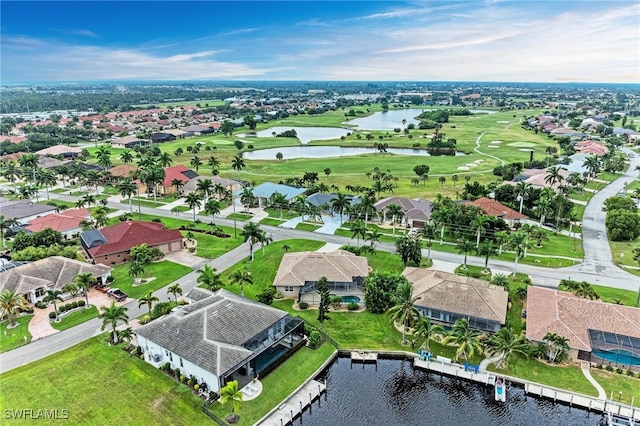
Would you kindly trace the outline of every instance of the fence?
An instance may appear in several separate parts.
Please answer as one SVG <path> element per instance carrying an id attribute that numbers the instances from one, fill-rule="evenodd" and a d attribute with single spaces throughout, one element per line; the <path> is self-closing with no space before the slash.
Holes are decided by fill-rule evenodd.
<path id="1" fill-rule="evenodd" d="M 222 426 L 228 426 L 228 423 L 221 419 L 215 414 L 211 411 L 209 409 L 210 404 L 206 403 L 205 401 L 202 405 L 202 412 L 210 418 L 219 425 Z"/>

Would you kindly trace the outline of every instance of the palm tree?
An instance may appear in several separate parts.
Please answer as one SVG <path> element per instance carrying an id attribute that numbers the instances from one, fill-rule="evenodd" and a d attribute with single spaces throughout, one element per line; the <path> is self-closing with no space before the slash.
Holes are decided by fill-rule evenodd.
<path id="1" fill-rule="evenodd" d="M 370 246 L 373 250 L 374 249 L 377 242 L 378 243 L 379 242 L 382 235 L 377 229 L 374 229 L 374 230 L 367 232 L 365 236 L 364 235 L 364 240 L 368 241 L 370 242 Z"/>
<path id="2" fill-rule="evenodd" d="M 214 199 L 209 199 L 206 203 L 204 207 L 204 212 L 212 216 L 212 221 L 211 223 L 213 224 L 215 217 L 215 215 L 220 213 L 222 205 L 220 202 Z"/>
<path id="3" fill-rule="evenodd" d="M 119 339 L 128 344 L 130 343 L 134 336 L 134 333 L 132 327 L 128 327 L 118 332 Z"/>
<path id="4" fill-rule="evenodd" d="M 513 276 L 515 277 L 517 273 L 517 267 L 519 258 L 522 256 L 525 250 L 528 245 L 528 236 L 523 232 L 520 231 L 510 234 L 509 239 L 507 243 L 509 248 L 515 250 L 516 254 L 515 259 Z"/>
<path id="5" fill-rule="evenodd" d="M 245 210 L 248 214 L 249 210 L 249 208 L 254 202 L 255 204 L 256 197 L 254 196 L 252 188 L 248 187 L 245 187 L 240 194 L 240 200 L 241 204 L 245 207 Z"/>
<path id="6" fill-rule="evenodd" d="M 232 411 L 230 416 L 225 419 L 230 423 L 236 423 L 238 417 L 236 413 L 239 411 L 240 401 L 242 401 L 243 395 L 238 388 L 238 380 L 234 380 L 227 383 L 224 387 L 220 389 L 220 401 L 223 405 L 230 401 L 231 401 L 232 405 Z"/>
<path id="7" fill-rule="evenodd" d="M 141 170 L 139 175 L 139 179 L 145 183 L 149 187 L 153 187 L 154 202 L 158 201 L 157 200 L 157 185 L 163 182 L 166 176 L 166 172 L 165 169 L 154 163 L 148 167 Z"/>
<path id="8" fill-rule="evenodd" d="M 544 197 L 542 197 L 538 200 L 537 205 L 537 210 L 540 215 L 540 221 L 539 226 L 542 226 L 545 220 L 546 215 L 550 213 L 551 211 L 551 204 L 548 198 Z"/>
<path id="9" fill-rule="evenodd" d="M 141 263 L 136 261 L 133 261 L 129 263 L 128 275 L 134 278 L 134 282 L 137 283 L 138 281 L 138 276 L 144 274 L 144 267 Z"/>
<path id="10" fill-rule="evenodd" d="M 436 230 L 436 226 L 434 222 L 430 221 L 425 223 L 422 229 L 420 229 L 419 233 L 422 237 L 427 239 L 427 246 L 428 250 L 427 257 L 427 263 L 430 259 L 430 254 L 432 245 L 432 241 L 435 236 Z"/>
<path id="11" fill-rule="evenodd" d="M 216 269 L 207 264 L 203 268 L 197 271 L 198 277 L 196 282 L 200 284 L 210 291 L 216 291 L 221 288 L 223 284 L 219 274 L 215 273 L 218 271 Z"/>
<path id="12" fill-rule="evenodd" d="M 181 180 L 177 178 L 176 178 L 171 181 L 171 186 L 175 187 L 176 191 L 176 193 L 179 193 L 181 188 L 184 186 L 184 182 Z"/>
<path id="13" fill-rule="evenodd" d="M 0 244 L 1 242 L 3 249 L 4 247 L 4 236 L 5 230 L 7 230 L 16 225 L 19 224 L 18 220 L 14 218 L 5 218 L 5 216 L 4 215 L 0 215 Z"/>
<path id="14" fill-rule="evenodd" d="M 363 239 L 366 235 L 367 230 L 366 229 L 364 222 L 363 223 L 361 219 L 351 223 L 350 225 L 350 229 L 352 234 L 351 239 L 356 238 L 357 238 L 357 247 L 359 247 L 359 241 L 362 236 Z"/>
<path id="15" fill-rule="evenodd" d="M 118 190 L 121 196 L 128 198 L 129 207 L 130 209 L 130 213 L 132 213 L 132 202 L 131 197 L 137 193 L 137 186 L 132 180 L 127 178 L 121 181 L 118 185 Z"/>
<path id="16" fill-rule="evenodd" d="M 524 336 L 516 334 L 511 327 L 503 327 L 497 332 L 488 337 L 486 341 L 486 345 L 489 350 L 490 355 L 496 355 L 500 354 L 501 356 L 496 365 L 497 368 L 505 368 L 509 359 L 514 353 L 518 353 L 528 358 L 529 344 Z"/>
<path id="17" fill-rule="evenodd" d="M 463 268 L 461 269 L 466 270 L 467 268 L 467 259 L 468 253 L 472 251 L 475 247 L 473 243 L 466 239 L 463 239 L 456 247 L 459 253 L 464 255 Z"/>
<path id="18" fill-rule="evenodd" d="M 88 295 L 91 285 L 97 282 L 97 279 L 90 273 L 80 273 L 75 277 L 74 282 L 77 286 L 79 288 L 83 290 L 85 297 L 87 309 L 90 307 L 89 302 Z"/>
<path id="19" fill-rule="evenodd" d="M 114 299 L 109 307 L 102 306 L 100 315 L 99 313 L 99 318 L 102 319 L 102 325 L 101 330 L 105 329 L 107 325 L 111 325 L 112 331 L 113 343 L 116 344 L 118 343 L 118 337 L 117 328 L 118 322 L 122 321 L 126 324 L 128 324 L 129 316 L 128 318 L 127 312 L 128 308 L 121 306 L 117 306 Z"/>
<path id="20" fill-rule="evenodd" d="M 416 326 L 414 332 L 414 337 L 425 338 L 424 343 L 420 346 L 425 348 L 428 351 L 430 351 L 429 341 L 433 339 L 436 335 L 440 335 L 444 333 L 444 329 L 441 325 L 437 324 L 432 324 L 429 317 L 421 316 L 417 319 Z"/>
<path id="21" fill-rule="evenodd" d="M 96 203 L 96 199 L 94 195 L 90 194 L 87 194 L 83 196 L 80 201 L 85 205 L 89 205 L 89 209 L 93 203 L 94 206 Z"/>
<path id="22" fill-rule="evenodd" d="M 570 341 L 565 337 L 559 335 L 555 333 L 548 332 L 543 339 L 549 349 L 547 353 L 549 360 L 553 363 L 564 353 L 568 351 L 570 347 L 568 343 Z"/>
<path id="23" fill-rule="evenodd" d="M 253 248 L 256 242 L 260 242 L 262 237 L 263 232 L 255 222 L 249 222 L 244 225 L 241 235 L 243 236 L 245 242 L 249 242 L 250 252 L 250 257 L 253 262 L 254 257 Z"/>
<path id="24" fill-rule="evenodd" d="M 245 284 L 249 285 L 253 284 L 253 279 L 250 271 L 246 267 L 242 270 L 235 270 L 231 277 L 231 283 L 240 286 L 241 290 L 241 296 L 244 297 L 244 288 Z"/>
<path id="25" fill-rule="evenodd" d="M 498 253 L 500 255 L 502 254 L 503 246 L 508 240 L 509 238 L 509 232 L 504 230 L 502 231 L 498 231 L 494 233 L 494 239 L 499 246 Z"/>
<path id="26" fill-rule="evenodd" d="M 476 351 L 482 353 L 483 349 L 480 340 L 481 332 L 470 328 L 468 318 L 461 318 L 456 320 L 449 335 L 444 338 L 443 342 L 445 345 L 451 343 L 457 346 L 456 353 L 456 359 L 458 359 L 462 356 L 467 361 Z"/>
<path id="27" fill-rule="evenodd" d="M 495 246 L 493 241 L 489 240 L 484 242 L 475 249 L 478 255 L 485 257 L 485 263 L 483 273 L 488 274 L 488 265 L 489 257 L 497 254 L 497 250 Z"/>
<path id="28" fill-rule="evenodd" d="M 56 318 L 56 322 L 58 320 L 57 301 L 62 302 L 64 301 L 61 296 L 62 292 L 58 290 L 52 289 L 47 289 L 44 297 L 43 300 L 46 303 L 52 302 L 54 306 L 54 310 Z"/>
<path id="29" fill-rule="evenodd" d="M 179 283 L 175 283 L 168 287 L 167 292 L 174 295 L 175 301 L 177 304 L 177 296 L 183 294 L 183 291 Z"/>
<path id="30" fill-rule="evenodd" d="M 391 217 L 392 221 L 392 235 L 395 236 L 396 225 L 399 220 L 401 220 L 404 215 L 404 211 L 403 211 L 402 207 L 395 203 L 391 203 L 385 210 L 385 214 Z"/>
<path id="31" fill-rule="evenodd" d="M 120 160 L 125 164 L 129 164 L 133 162 L 133 156 L 130 151 L 123 151 L 120 156 Z"/>
<path id="32" fill-rule="evenodd" d="M 441 188 L 443 187 L 446 181 L 446 177 L 442 176 L 440 176 L 439 179 L 439 183 Z"/>
<path id="33" fill-rule="evenodd" d="M 14 191 L 17 192 L 16 181 L 18 177 L 20 177 L 21 173 L 20 169 L 14 161 L 9 161 L 2 169 L 2 176 L 12 183 L 14 187 Z"/>
<path id="34" fill-rule="evenodd" d="M 581 281 L 583 282 L 578 283 L 573 292 L 577 296 L 584 298 L 587 298 L 591 300 L 599 299 L 599 296 L 590 284 L 585 281 Z"/>
<path id="35" fill-rule="evenodd" d="M 201 198 L 199 194 L 195 192 L 190 192 L 192 193 L 189 193 L 184 197 L 187 204 L 188 204 L 189 208 L 193 210 L 193 221 L 197 220 L 196 219 L 196 209 L 200 204 Z"/>
<path id="36" fill-rule="evenodd" d="M 365 194 L 361 199 L 360 203 L 358 205 L 358 209 L 360 213 L 365 215 L 365 227 L 367 227 L 369 215 L 371 213 L 375 213 L 376 211 L 375 206 L 375 202 L 374 198 L 369 196 Z"/>
<path id="37" fill-rule="evenodd" d="M 202 162 L 200 158 L 196 155 L 194 155 L 190 161 L 190 164 L 195 170 L 197 173 L 199 170 L 199 168 L 202 164 Z"/>
<path id="38" fill-rule="evenodd" d="M 238 180 L 240 177 L 240 171 L 244 168 L 246 167 L 244 160 L 241 154 L 236 154 L 238 155 L 235 155 L 232 161 L 232 169 L 237 170 L 238 176 Z"/>
<path id="39" fill-rule="evenodd" d="M 283 218 L 283 207 L 288 206 L 288 202 L 285 195 L 277 192 L 273 194 L 271 198 L 271 202 L 274 207 L 279 209 L 280 215 L 280 220 L 284 219 Z"/>
<path id="40" fill-rule="evenodd" d="M 560 184 L 564 181 L 564 177 L 560 174 L 560 170 L 566 170 L 565 168 L 559 167 L 553 167 L 549 169 L 548 170 L 547 174 L 544 179 L 545 183 L 549 185 L 550 187 L 554 187 L 556 184 Z"/>
<path id="41" fill-rule="evenodd" d="M 44 185 L 46 192 L 47 200 L 49 200 L 49 187 L 55 185 L 57 182 L 56 176 L 54 172 L 43 168 L 39 168 L 36 173 L 36 181 L 38 185 Z"/>
<path id="42" fill-rule="evenodd" d="M 600 171 L 601 167 L 601 162 L 599 158 L 595 155 L 594 155 L 587 157 L 583 164 L 587 169 L 588 171 L 588 176 L 592 178 L 596 176 Z"/>
<path id="43" fill-rule="evenodd" d="M 498 286 L 505 287 L 508 285 L 509 281 L 508 276 L 502 273 L 497 273 L 491 277 L 490 283 Z"/>
<path id="44" fill-rule="evenodd" d="M 480 237 L 485 233 L 487 229 L 487 225 L 492 221 L 491 217 L 484 215 L 478 215 L 473 219 L 471 223 L 471 227 L 475 229 L 477 238 L 476 243 L 476 249 L 480 243 Z"/>
<path id="45" fill-rule="evenodd" d="M 153 303 L 159 301 L 159 298 L 153 295 L 153 291 L 150 291 L 147 293 L 138 300 L 138 308 L 145 304 L 148 306 L 148 311 L 149 319 L 151 319 L 151 311 Z"/>
<path id="46" fill-rule="evenodd" d="M 205 204 L 213 192 L 213 182 L 209 179 L 199 179 L 196 183 L 196 191 L 201 195 L 203 199 Z"/>
<path id="47" fill-rule="evenodd" d="M 340 228 L 343 224 L 343 216 L 345 211 L 348 210 L 351 205 L 351 201 L 347 195 L 337 192 L 335 198 L 331 202 L 331 208 L 333 212 L 339 213 L 340 217 Z"/>
<path id="48" fill-rule="evenodd" d="M 402 344 L 406 344 L 405 331 L 406 328 L 415 326 L 416 320 L 419 316 L 419 312 L 414 305 L 415 301 L 419 299 L 419 296 L 412 297 L 411 294 L 412 286 L 409 284 L 398 288 L 395 299 L 395 306 L 388 309 L 387 313 L 390 315 L 393 322 L 399 322 L 402 327 Z"/>
<path id="49" fill-rule="evenodd" d="M 516 184 L 515 189 L 515 193 L 520 202 L 519 212 L 522 213 L 523 203 L 529 196 L 529 195 L 531 191 L 531 185 L 523 181 L 520 181 Z"/>
<path id="50" fill-rule="evenodd" d="M 16 326 L 15 317 L 22 309 L 26 308 L 27 303 L 23 294 L 18 293 L 14 290 L 6 290 L 0 294 L 0 318 L 8 317 L 9 321 L 9 327 L 13 328 Z"/>
<path id="51" fill-rule="evenodd" d="M 168 152 L 163 152 L 158 158 L 158 164 L 159 164 L 164 168 L 168 167 L 172 164 L 173 160 Z"/>
<path id="52" fill-rule="evenodd" d="M 536 243 L 535 247 L 539 248 L 542 247 L 542 241 L 549 241 L 549 239 L 546 234 L 544 230 L 537 226 L 534 226 L 530 228 L 530 230 L 529 235 L 532 240 L 536 241 Z"/>

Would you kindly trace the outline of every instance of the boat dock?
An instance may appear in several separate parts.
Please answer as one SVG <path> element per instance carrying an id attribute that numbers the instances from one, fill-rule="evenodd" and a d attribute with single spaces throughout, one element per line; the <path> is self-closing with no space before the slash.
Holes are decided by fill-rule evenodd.
<path id="1" fill-rule="evenodd" d="M 295 418 L 297 418 L 307 407 L 311 408 L 313 402 L 319 399 L 322 393 L 326 392 L 326 385 L 315 380 L 311 380 L 300 389 L 296 393 L 292 395 L 273 411 L 265 418 L 257 424 L 267 426 L 283 426 L 292 424 Z"/>
<path id="2" fill-rule="evenodd" d="M 629 426 L 640 425 L 640 407 L 635 407 L 610 400 L 602 399 L 542 385 L 515 378 L 486 371 L 475 372 L 469 369 L 465 369 L 463 365 L 447 362 L 449 360 L 442 358 L 434 360 L 422 360 L 416 357 L 413 362 L 415 367 L 488 385 L 494 386 L 497 376 L 513 384 L 523 385 L 526 394 L 541 398 L 545 398 L 572 406 L 580 407 L 592 411 L 602 412 L 607 415 L 610 426 L 623 425 Z"/>
<path id="3" fill-rule="evenodd" d="M 353 351 L 349 354 L 351 354 L 351 361 L 354 362 L 354 361 L 366 363 L 367 362 L 377 362 L 378 356 L 379 355 L 375 352 L 355 351 Z"/>

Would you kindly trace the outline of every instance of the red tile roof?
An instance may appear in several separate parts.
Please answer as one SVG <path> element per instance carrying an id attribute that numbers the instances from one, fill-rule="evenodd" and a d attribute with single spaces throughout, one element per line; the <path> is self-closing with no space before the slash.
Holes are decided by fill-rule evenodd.
<path id="1" fill-rule="evenodd" d="M 65 212 L 51 214 L 34 219 L 28 222 L 26 229 L 32 232 L 36 232 L 41 231 L 47 228 L 50 228 L 56 231 L 63 232 L 73 230 L 81 227 L 80 223 L 85 219 L 89 217 L 91 213 L 86 209 L 74 209 L 63 211 Z"/>
<path id="2" fill-rule="evenodd" d="M 108 243 L 89 249 L 89 253 L 93 256 L 105 255 L 127 251 L 133 247 L 138 246 L 144 243 L 151 247 L 175 241 L 181 241 L 182 237 L 181 233 L 177 230 L 171 230 L 167 229 L 160 223 L 152 222 L 130 221 L 125 221 L 109 227 L 103 228 L 100 232 L 106 239 Z"/>
<path id="3" fill-rule="evenodd" d="M 182 172 L 190 170 L 186 166 L 182 165 L 178 165 L 174 166 L 165 168 L 165 178 L 163 182 L 163 186 L 167 187 L 171 186 L 174 179 L 178 179 L 185 183 L 189 181 L 189 178 L 182 173 Z"/>
<path id="4" fill-rule="evenodd" d="M 523 219 L 528 218 L 523 214 L 519 213 L 519 212 L 501 204 L 493 200 L 486 197 L 482 197 L 474 201 L 464 203 L 466 204 L 475 206 L 485 211 L 488 215 L 502 218 L 506 220 Z"/>

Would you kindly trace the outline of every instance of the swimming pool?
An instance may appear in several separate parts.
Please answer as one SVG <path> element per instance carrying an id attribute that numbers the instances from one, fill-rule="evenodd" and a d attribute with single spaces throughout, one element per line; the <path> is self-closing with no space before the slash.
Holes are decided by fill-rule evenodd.
<path id="1" fill-rule="evenodd" d="M 626 350 L 620 349 L 614 349 L 609 351 L 594 349 L 592 352 L 593 355 L 599 358 L 612 362 L 620 364 L 631 365 L 640 365 L 640 358 L 631 352 Z"/>
<path id="2" fill-rule="evenodd" d="M 356 296 L 342 296 L 342 299 L 343 303 L 356 303 L 356 304 L 360 303 L 360 298 Z"/>

